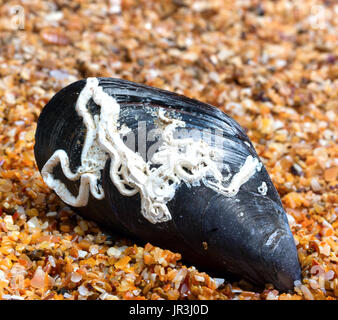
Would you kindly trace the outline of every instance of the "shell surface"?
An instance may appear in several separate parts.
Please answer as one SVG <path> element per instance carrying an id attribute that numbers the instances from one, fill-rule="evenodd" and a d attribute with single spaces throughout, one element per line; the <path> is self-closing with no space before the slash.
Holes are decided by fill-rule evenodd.
<path id="1" fill-rule="evenodd" d="M 44 181 L 68 204 L 78 213 L 99 223 L 108 230 L 119 232 L 182 253 L 184 260 L 214 273 L 219 276 L 237 275 L 257 284 L 273 283 L 277 288 L 284 290 L 292 289 L 294 281 L 301 279 L 297 252 L 287 219 L 277 192 L 247 135 L 237 122 L 215 107 L 169 92 L 123 80 L 107 78 L 89 78 L 74 83 L 59 91 L 44 108 L 39 118 L 36 134 L 35 157 Z"/>

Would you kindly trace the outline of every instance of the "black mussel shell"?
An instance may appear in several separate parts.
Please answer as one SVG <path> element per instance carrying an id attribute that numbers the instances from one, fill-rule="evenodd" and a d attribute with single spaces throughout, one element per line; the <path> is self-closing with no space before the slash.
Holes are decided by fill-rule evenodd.
<path id="1" fill-rule="evenodd" d="M 129 196 L 122 195 L 110 177 L 111 160 L 109 156 L 100 172 L 101 176 L 98 182 L 104 191 L 104 198 L 99 200 L 90 193 L 87 205 L 72 208 L 85 218 L 96 221 L 108 230 L 116 232 L 182 253 L 184 260 L 219 277 L 227 277 L 233 275 L 244 278 L 257 285 L 271 283 L 280 290 L 294 289 L 294 281 L 302 278 L 295 243 L 278 194 L 264 166 L 243 183 L 235 195 L 229 197 L 202 183 L 191 184 L 184 182 L 179 183 L 175 194 L 166 204 L 172 218 L 161 222 L 154 223 L 145 218 L 141 211 L 141 197 L 139 193 Z M 235 175 L 249 156 L 259 160 L 257 153 L 245 132 L 237 122 L 215 107 L 174 93 L 118 79 L 106 78 L 98 78 L 99 85 L 107 95 L 115 98 L 120 107 L 118 122 L 120 126 L 124 125 L 130 129 L 134 151 L 141 155 L 145 161 L 149 161 L 153 153 L 149 154 L 155 143 L 161 145 L 161 133 L 151 139 L 144 137 L 153 130 L 161 130 L 157 122 L 158 110 L 163 108 L 171 117 L 175 117 L 185 122 L 185 131 L 181 128 L 175 128 L 176 139 L 184 139 L 188 133 L 187 129 L 194 129 L 198 132 L 211 132 L 208 145 L 221 147 L 223 154 L 221 161 L 227 165 L 222 170 L 223 175 Z M 40 172 L 56 150 L 64 150 L 69 158 L 69 168 L 74 173 L 81 165 L 81 155 L 87 132 L 83 119 L 77 112 L 75 107 L 80 94 L 86 85 L 86 80 L 80 80 L 66 87 L 56 94 L 43 109 L 38 121 L 36 134 L 35 157 Z M 52 175 L 64 183 L 70 192 L 76 196 L 79 192 L 79 179 L 72 181 L 66 178 L 60 165 L 53 169 Z M 90 99 L 86 106 L 93 118 L 100 116 L 100 106 Z M 265 185 L 265 190 L 259 190 L 263 181 Z M 207 134 L 200 139 L 206 139 Z"/>

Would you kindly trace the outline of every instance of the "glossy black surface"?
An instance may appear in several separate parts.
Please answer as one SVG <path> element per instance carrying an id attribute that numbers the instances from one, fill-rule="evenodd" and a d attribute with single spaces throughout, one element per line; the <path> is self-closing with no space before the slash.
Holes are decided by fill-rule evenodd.
<path id="1" fill-rule="evenodd" d="M 189 187 L 183 183 L 178 188 L 174 198 L 167 204 L 173 219 L 164 223 L 152 224 L 141 215 L 139 194 L 132 197 L 125 197 L 120 194 L 109 178 L 109 160 L 102 174 L 102 180 L 106 197 L 101 202 L 91 197 L 86 207 L 73 209 L 81 215 L 97 222 L 110 231 L 122 233 L 136 239 L 140 239 L 181 253 L 185 262 L 199 267 L 200 271 L 208 271 L 219 277 L 227 277 L 231 274 L 243 277 L 256 284 L 273 283 L 278 289 L 285 290 L 293 289 L 293 282 L 300 279 L 301 275 L 297 252 L 287 219 L 277 192 L 264 166 L 249 181 L 242 185 L 236 196 L 226 197 L 204 186 Z M 125 124 L 132 130 L 135 136 L 137 152 L 142 149 L 149 150 L 156 140 L 146 141 L 139 139 L 137 125 L 141 120 L 146 123 L 146 133 L 155 128 L 154 119 L 149 110 L 162 107 L 172 110 L 186 122 L 187 128 L 194 128 L 198 130 L 209 129 L 216 133 L 224 152 L 223 162 L 229 164 L 232 174 L 236 173 L 243 164 L 248 155 L 258 157 L 248 137 L 238 123 L 215 107 L 172 93 L 123 80 L 107 78 L 99 78 L 104 91 L 115 97 L 121 106 L 120 123 Z M 71 167 L 74 172 L 80 164 L 81 145 L 84 139 L 85 129 L 81 119 L 75 111 L 75 104 L 78 96 L 85 84 L 85 79 L 68 86 L 55 95 L 43 110 L 38 121 L 36 134 L 35 157 L 40 170 L 56 149 L 64 149 L 71 159 Z M 59 168 L 54 173 L 65 182 L 74 195 L 78 190 L 78 182 L 67 181 L 63 176 L 62 172 Z M 257 188 L 263 181 L 267 183 L 268 191 L 265 196 L 261 195 Z M 93 113 L 99 112 L 98 107 L 91 101 L 89 106 Z M 184 138 L 185 131 L 177 128 L 178 135 Z"/>

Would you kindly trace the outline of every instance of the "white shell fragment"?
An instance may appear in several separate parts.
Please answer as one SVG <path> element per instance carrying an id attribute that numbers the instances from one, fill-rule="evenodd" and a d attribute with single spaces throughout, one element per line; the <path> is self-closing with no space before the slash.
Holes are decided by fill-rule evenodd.
<path id="1" fill-rule="evenodd" d="M 263 195 L 266 195 L 267 193 L 268 188 L 266 182 L 263 181 L 262 183 L 258 188 L 258 192 Z"/>
<path id="2" fill-rule="evenodd" d="M 174 132 L 177 127 L 185 127 L 185 122 L 167 117 L 163 108 L 159 108 L 158 115 L 162 130 L 162 144 L 149 162 L 145 162 L 141 156 L 127 147 L 121 137 L 130 129 L 123 126 L 119 129 L 119 121 L 120 106 L 114 98 L 103 91 L 97 78 L 88 78 L 85 86 L 79 96 L 75 107 L 78 114 L 82 118 L 87 130 L 81 156 L 81 165 L 74 174 L 70 169 L 69 158 L 66 152 L 60 149 L 55 152 L 45 164 L 41 172 L 45 183 L 56 192 L 63 201 L 72 206 L 79 207 L 88 205 L 89 190 L 94 197 L 100 200 L 104 198 L 104 191 L 100 183 L 101 173 L 107 160 L 111 158 L 110 173 L 110 178 L 121 194 L 125 196 L 132 196 L 139 193 L 141 198 L 141 211 L 143 216 L 152 223 L 164 222 L 172 219 L 167 204 L 175 195 L 176 190 L 183 181 L 187 184 L 198 185 L 201 181 L 206 186 L 221 194 L 231 197 L 237 194 L 240 187 L 250 179 L 262 166 L 259 160 L 249 155 L 237 173 L 231 177 L 230 168 L 225 166 L 229 174 L 224 177 L 218 168 L 215 158 L 219 150 L 212 148 L 203 140 L 196 141 L 192 138 L 174 139 Z M 59 163 L 66 178 L 73 181 L 80 179 L 79 193 L 76 197 L 69 191 L 64 183 L 54 177 L 53 170 Z M 100 108 L 100 114 L 93 116 L 86 107 L 91 98 Z M 265 182 L 257 190 L 265 196 L 267 189 Z M 231 179 L 227 186 L 223 185 Z"/>

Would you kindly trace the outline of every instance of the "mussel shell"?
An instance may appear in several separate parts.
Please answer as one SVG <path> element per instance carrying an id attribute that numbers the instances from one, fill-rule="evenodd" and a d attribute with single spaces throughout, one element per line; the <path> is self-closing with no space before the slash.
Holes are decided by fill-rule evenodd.
<path id="1" fill-rule="evenodd" d="M 109 177 L 110 159 L 102 172 L 102 183 L 106 197 L 100 201 L 91 196 L 86 207 L 72 208 L 87 219 L 94 220 L 108 230 L 125 234 L 181 253 L 185 261 L 221 277 L 232 275 L 242 277 L 258 285 L 269 283 L 282 290 L 292 289 L 295 280 L 299 280 L 301 275 L 296 247 L 278 194 L 264 166 L 240 188 L 238 193 L 232 197 L 227 197 L 207 187 L 203 184 L 192 186 L 182 183 L 175 193 L 175 197 L 167 204 L 172 217 L 170 221 L 152 224 L 140 214 L 140 194 L 129 197 L 122 196 Z M 98 78 L 104 91 L 115 98 L 120 105 L 120 124 L 124 124 L 132 130 L 135 136 L 135 141 L 139 140 L 138 122 L 145 121 L 147 133 L 157 126 L 148 110 L 155 110 L 160 107 L 176 113 L 186 124 L 186 128 L 209 129 L 218 132 L 224 154 L 224 160 L 230 167 L 232 174 L 236 173 L 249 155 L 259 158 L 252 144 L 243 129 L 237 122 L 215 107 L 174 93 L 118 79 Z M 80 93 L 86 84 L 86 80 L 81 80 L 70 85 L 58 92 L 43 109 L 38 121 L 36 135 L 35 156 L 40 171 L 56 149 L 64 149 L 70 158 L 70 167 L 74 172 L 81 163 L 80 158 L 86 130 L 82 119 L 75 110 L 75 104 Z M 59 166 L 53 174 L 64 182 L 74 195 L 78 194 L 79 182 L 66 180 Z M 263 180 L 267 186 L 267 192 L 264 196 L 256 190 Z M 100 111 L 98 107 L 91 99 L 87 107 L 94 114 Z M 149 149 L 155 141 L 142 141 L 146 144 L 135 145 L 138 149 L 142 148 Z"/>

